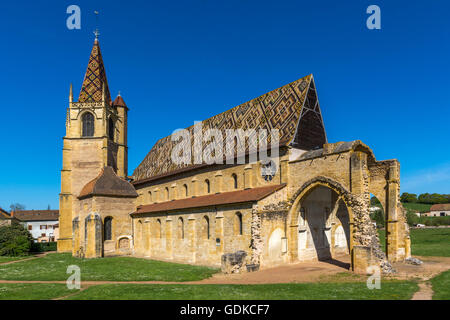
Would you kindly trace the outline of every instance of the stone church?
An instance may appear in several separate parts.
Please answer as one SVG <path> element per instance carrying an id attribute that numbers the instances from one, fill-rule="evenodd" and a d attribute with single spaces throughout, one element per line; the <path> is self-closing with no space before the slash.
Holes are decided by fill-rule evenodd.
<path id="1" fill-rule="evenodd" d="M 128 107 L 120 94 L 112 101 L 98 40 L 96 37 L 78 99 L 74 101 L 71 85 L 63 149 L 63 167 L 61 173 L 59 252 L 71 252 L 76 257 L 93 258 L 115 255 L 128 255 L 175 262 L 213 266 L 218 266 L 231 255 L 240 252 L 241 262 L 233 271 L 262 268 L 301 261 L 338 259 L 346 255 L 354 272 L 365 272 L 368 266 L 379 266 L 387 273 L 391 262 L 401 261 L 410 256 L 410 238 L 404 210 L 399 200 L 399 164 L 397 160 L 377 161 L 371 149 L 360 141 L 328 143 L 314 79 L 309 75 L 203 121 L 202 131 L 213 128 L 223 132 L 228 129 L 276 129 L 279 133 L 279 153 L 268 171 L 267 162 L 258 157 L 252 159 L 249 145 L 255 137 L 234 136 L 234 142 L 244 150 L 245 163 L 177 164 L 170 158 L 176 144 L 170 136 L 158 140 L 130 177 L 127 171 L 127 143 Z M 370 194 L 381 200 L 386 217 L 386 253 L 381 250 L 376 228 L 369 218 Z M 195 129 L 192 125 L 186 130 L 193 133 Z"/>

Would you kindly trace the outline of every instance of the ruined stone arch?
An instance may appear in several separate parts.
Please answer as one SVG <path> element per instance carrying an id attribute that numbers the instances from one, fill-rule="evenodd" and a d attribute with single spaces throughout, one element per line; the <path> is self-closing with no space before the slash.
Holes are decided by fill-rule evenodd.
<path id="1" fill-rule="evenodd" d="M 290 224 L 289 239 L 289 256 L 292 262 L 298 258 L 298 232 L 297 234 L 299 210 L 301 201 L 307 197 L 309 193 L 319 186 L 323 186 L 330 189 L 336 193 L 338 197 L 338 201 L 342 200 L 345 205 L 348 212 L 349 224 L 349 251 L 352 256 L 352 267 L 355 271 L 354 259 L 358 258 L 358 267 L 376 259 L 384 272 L 388 272 L 392 268 L 386 258 L 385 253 L 381 250 L 377 232 L 375 227 L 371 222 L 368 210 L 369 201 L 364 194 L 353 194 L 341 184 L 329 178 L 322 176 L 318 176 L 304 183 L 292 197 L 289 201 L 291 205 L 288 220 Z M 359 251 L 356 254 L 352 251 L 356 248 Z M 362 254 L 365 258 L 361 260 Z M 368 260 L 361 263 L 364 259 Z"/>
<path id="2" fill-rule="evenodd" d="M 298 227 L 300 211 L 302 200 L 306 199 L 311 192 L 320 186 L 325 187 L 329 189 L 337 194 L 337 201 L 342 201 L 345 206 L 348 213 L 349 235 L 349 247 L 352 247 L 353 243 L 353 229 L 354 211 L 352 205 L 352 196 L 349 190 L 340 183 L 334 180 L 324 176 L 318 176 L 304 183 L 294 194 L 289 201 L 290 207 L 287 220 L 289 224 L 289 228 L 287 234 L 289 240 L 288 249 L 289 257 L 291 261 L 295 261 L 298 259 L 299 241 L 298 243 L 299 237 Z"/>
<path id="3" fill-rule="evenodd" d="M 318 176 L 310 180 L 303 184 L 291 198 L 289 201 L 291 205 L 291 209 L 289 211 L 289 216 L 288 220 L 291 225 L 296 225 L 298 220 L 299 212 L 299 207 L 301 200 L 305 198 L 312 190 L 318 186 L 323 186 L 328 188 L 332 190 L 337 193 L 338 197 L 342 199 L 347 208 L 349 212 L 350 223 L 353 223 L 353 214 L 351 206 L 351 193 L 341 184 L 337 182 L 332 179 L 322 176 Z"/>

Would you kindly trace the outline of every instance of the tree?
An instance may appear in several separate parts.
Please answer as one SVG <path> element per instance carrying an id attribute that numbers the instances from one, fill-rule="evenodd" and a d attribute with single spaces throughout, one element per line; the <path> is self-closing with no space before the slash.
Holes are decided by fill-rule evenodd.
<path id="1" fill-rule="evenodd" d="M 380 209 L 375 211 L 370 214 L 371 219 L 376 222 L 378 228 L 384 227 L 385 225 L 385 220 L 383 210 Z"/>
<path id="2" fill-rule="evenodd" d="M 402 203 L 403 202 L 412 203 L 417 202 L 417 195 L 415 194 L 405 192 L 401 195 L 400 199 Z"/>
<path id="3" fill-rule="evenodd" d="M 418 202 L 422 203 L 433 204 L 444 203 L 448 203 L 450 199 L 449 195 L 445 195 L 436 193 L 431 194 L 427 193 L 423 193 L 425 194 L 420 194 L 418 198 Z"/>
<path id="4" fill-rule="evenodd" d="M 370 205 L 373 206 L 381 205 L 380 201 L 374 196 L 372 196 L 370 200 Z"/>
<path id="5" fill-rule="evenodd" d="M 25 255 L 29 253 L 33 239 L 29 231 L 24 228 L 20 223 L 13 221 L 11 225 L 0 227 L 0 256 L 6 255 L 11 256 L 16 256 Z"/>
<path id="6" fill-rule="evenodd" d="M 11 204 L 10 207 L 11 211 L 18 211 L 25 210 L 25 205 L 18 203 L 14 203 L 16 204 Z"/>

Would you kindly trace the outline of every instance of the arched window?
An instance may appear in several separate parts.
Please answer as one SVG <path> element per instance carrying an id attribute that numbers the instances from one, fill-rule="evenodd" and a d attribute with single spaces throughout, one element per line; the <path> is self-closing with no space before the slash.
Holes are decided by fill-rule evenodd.
<path id="1" fill-rule="evenodd" d="M 237 189 L 238 187 L 238 180 L 237 175 L 233 173 L 232 176 L 234 189 Z"/>
<path id="2" fill-rule="evenodd" d="M 184 222 L 183 218 L 180 217 L 178 220 L 178 238 L 180 239 L 184 239 Z"/>
<path id="3" fill-rule="evenodd" d="M 159 219 L 157 219 L 157 236 L 158 238 L 162 238 L 162 229 L 161 220 Z"/>
<path id="4" fill-rule="evenodd" d="M 115 132 L 114 122 L 112 118 L 110 116 L 108 124 L 108 135 L 110 140 L 114 141 L 114 130 Z"/>
<path id="5" fill-rule="evenodd" d="M 206 239 L 210 239 L 210 225 L 208 216 L 204 216 L 203 221 L 203 238 Z"/>
<path id="6" fill-rule="evenodd" d="M 237 212 L 235 216 L 235 234 L 237 235 L 241 235 L 243 234 L 243 230 L 242 215 L 240 212 Z"/>
<path id="7" fill-rule="evenodd" d="M 169 200 L 170 198 L 169 189 L 167 186 L 165 189 L 165 200 Z"/>
<path id="8" fill-rule="evenodd" d="M 112 217 L 106 217 L 104 220 L 104 240 L 112 240 Z"/>
<path id="9" fill-rule="evenodd" d="M 150 190 L 148 193 L 148 197 L 150 204 L 152 201 L 152 193 Z"/>
<path id="10" fill-rule="evenodd" d="M 94 135 L 94 117 L 92 113 L 88 112 L 87 112 L 83 114 L 82 119 L 82 136 L 85 137 L 89 137 Z"/>
<path id="11" fill-rule="evenodd" d="M 185 195 L 185 197 L 188 197 L 189 193 L 188 192 L 188 187 L 185 183 L 183 186 Z"/>
<path id="12" fill-rule="evenodd" d="M 210 189 L 210 182 L 207 178 L 205 181 L 205 191 L 208 195 L 209 194 L 211 190 Z"/>

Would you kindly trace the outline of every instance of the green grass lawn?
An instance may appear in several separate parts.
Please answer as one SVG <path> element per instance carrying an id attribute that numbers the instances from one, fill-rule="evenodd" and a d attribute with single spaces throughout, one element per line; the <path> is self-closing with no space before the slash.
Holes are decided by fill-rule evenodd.
<path id="1" fill-rule="evenodd" d="M 0 300 L 45 300 L 65 296 L 74 293 L 74 290 L 67 289 L 66 285 L 62 284 L 37 284 L 35 283 L 31 284 L 11 283 L 6 284 L 0 284 Z"/>
<path id="2" fill-rule="evenodd" d="M 375 289 L 371 290 L 367 288 L 365 281 L 361 282 L 317 283 L 250 285 L 141 285 L 137 284 L 99 285 L 91 287 L 67 299 L 80 300 L 100 300 L 104 299 L 119 300 L 139 299 L 144 300 L 288 300 L 324 300 L 333 299 L 354 300 L 366 299 L 381 300 L 392 299 L 396 300 L 405 299 L 410 299 L 418 289 L 417 283 L 410 281 L 383 281 L 379 290 Z"/>
<path id="3" fill-rule="evenodd" d="M 446 271 L 435 277 L 431 279 L 432 288 L 434 292 L 433 297 L 433 299 L 440 300 L 450 300 L 450 271 Z"/>
<path id="4" fill-rule="evenodd" d="M 51 253 L 44 257 L 32 260 L 6 265 L 0 265 L 0 279 L 7 280 L 65 280 L 70 276 L 66 273 L 68 265 L 76 265 L 80 267 L 81 273 L 81 280 L 138 281 L 191 281 L 204 279 L 219 271 L 213 268 L 172 263 L 129 257 L 112 257 L 97 259 L 81 259 L 72 257 L 70 253 Z"/>
<path id="5" fill-rule="evenodd" d="M 450 257 L 450 228 L 434 228 L 430 229 L 410 229 L 411 241 L 411 245 L 412 255 L 425 256 L 435 256 Z M 385 251 L 385 230 L 379 230 L 380 241 L 382 247 Z"/>

